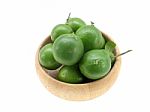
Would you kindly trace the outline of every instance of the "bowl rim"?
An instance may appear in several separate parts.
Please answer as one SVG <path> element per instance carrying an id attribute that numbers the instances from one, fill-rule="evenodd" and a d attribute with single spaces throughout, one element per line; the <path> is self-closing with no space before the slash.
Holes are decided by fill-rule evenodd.
<path id="1" fill-rule="evenodd" d="M 50 36 L 51 38 L 50 34 L 49 36 L 46 36 L 48 37 L 44 39 L 38 48 L 37 53 L 36 51 L 36 56 L 35 60 L 36 58 L 35 63 L 36 69 L 40 69 L 39 72 L 40 70 L 43 74 L 44 75 L 51 80 L 55 81 L 54 82 L 68 86 L 85 86 L 97 83 L 103 80 L 109 76 L 114 71 L 118 64 L 119 63 L 121 62 L 121 57 L 118 57 L 115 62 L 113 66 L 106 76 L 103 77 L 103 78 L 90 82 L 85 83 L 73 84 L 60 81 L 54 78 L 47 73 L 45 69 L 44 71 L 45 68 L 42 67 L 39 62 L 39 52 L 41 48 L 42 47 L 44 47 L 42 46 L 48 43 L 47 41 L 50 40 L 51 42 Z M 112 38 L 105 33 L 101 31 L 101 32 L 104 37 L 105 38 L 109 40 L 114 41 Z M 117 45 L 115 49 L 115 53 L 116 55 L 120 54 L 120 52 L 118 46 Z"/>

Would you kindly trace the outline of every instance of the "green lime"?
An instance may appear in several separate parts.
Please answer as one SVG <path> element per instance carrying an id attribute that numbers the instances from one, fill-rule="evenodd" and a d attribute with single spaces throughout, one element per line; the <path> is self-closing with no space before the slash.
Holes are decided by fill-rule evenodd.
<path id="1" fill-rule="evenodd" d="M 63 24 L 58 24 L 60 25 L 56 25 L 52 30 L 51 35 L 51 40 L 54 41 L 55 41 L 55 39 L 59 36 L 63 34 L 69 34 L 73 32 L 71 27 L 69 25 Z"/>
<path id="2" fill-rule="evenodd" d="M 84 21 L 82 19 L 78 18 L 69 18 L 66 24 L 68 24 L 73 30 L 75 32 L 81 27 L 86 25 Z"/>
<path id="3" fill-rule="evenodd" d="M 64 34 L 60 36 L 54 41 L 53 48 L 53 53 L 55 60 L 64 65 L 73 65 L 77 63 L 80 59 L 82 56 L 84 51 L 84 47 L 82 42 L 80 38 L 74 34 Z"/>
<path id="4" fill-rule="evenodd" d="M 79 83 L 83 82 L 83 78 L 84 80 L 83 76 L 84 77 L 80 72 L 77 66 L 75 65 L 71 66 L 63 66 L 59 72 L 57 78 L 59 80 L 65 82 L 74 84 L 75 83 Z"/>
<path id="5" fill-rule="evenodd" d="M 97 50 L 91 50 L 85 53 L 79 64 L 80 70 L 82 74 L 86 77 L 90 79 L 98 79 L 104 77 L 102 76 L 108 75 L 106 74 L 110 71 L 111 67 L 111 60 L 109 55 L 107 51 L 103 49 L 99 50 L 95 49 Z"/>
<path id="6" fill-rule="evenodd" d="M 44 46 L 40 49 L 39 56 L 39 61 L 42 66 L 48 69 L 56 69 L 62 65 L 60 64 L 54 59 L 53 55 L 52 51 L 53 53 L 52 46 L 53 46 L 51 42 L 50 44 L 48 44 Z"/>
<path id="7" fill-rule="evenodd" d="M 76 35 L 78 35 L 81 39 L 84 45 L 84 50 L 86 51 L 94 49 L 100 49 L 104 47 L 105 43 L 105 41 L 103 37 L 101 32 L 95 27 L 92 25 L 87 25 L 85 26 L 84 26 L 78 29 L 76 33 Z"/>

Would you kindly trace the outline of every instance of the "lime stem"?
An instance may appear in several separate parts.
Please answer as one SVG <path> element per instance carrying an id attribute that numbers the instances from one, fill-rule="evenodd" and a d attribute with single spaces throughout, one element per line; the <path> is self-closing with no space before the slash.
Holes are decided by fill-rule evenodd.
<path id="1" fill-rule="evenodd" d="M 69 18 L 70 18 L 71 12 L 70 12 L 66 21 L 68 22 Z"/>
<path id="2" fill-rule="evenodd" d="M 134 50 L 128 50 L 114 57 L 116 58 L 125 54 Z"/>
<path id="3" fill-rule="evenodd" d="M 91 25 L 94 25 L 94 22 L 91 21 Z"/>

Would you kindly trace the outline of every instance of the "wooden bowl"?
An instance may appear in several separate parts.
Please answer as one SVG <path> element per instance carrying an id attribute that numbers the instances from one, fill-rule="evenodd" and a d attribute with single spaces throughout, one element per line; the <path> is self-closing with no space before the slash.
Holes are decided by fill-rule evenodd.
<path id="1" fill-rule="evenodd" d="M 50 71 L 46 70 L 40 65 L 39 60 L 39 51 L 41 47 L 50 42 L 51 42 L 50 37 L 50 36 L 44 40 L 38 49 L 36 54 L 36 58 L 35 63 L 37 74 L 38 74 L 40 79 L 43 84 L 47 89 L 49 91 L 53 94 L 61 98 L 68 100 L 89 100 L 94 98 L 103 94 L 108 90 L 109 90 L 111 86 L 112 86 L 116 79 L 118 75 L 118 73 L 120 69 L 121 61 L 121 57 L 118 57 L 111 70 L 108 74 L 108 75 L 103 78 L 92 82 L 81 84 L 71 84 L 59 81 L 55 79 L 55 77 L 58 72 L 58 70 L 54 70 Z M 105 38 L 113 41 L 109 36 L 104 33 L 102 33 Z M 116 47 L 115 52 L 116 56 L 117 55 L 119 54 L 119 50 L 118 47 Z"/>

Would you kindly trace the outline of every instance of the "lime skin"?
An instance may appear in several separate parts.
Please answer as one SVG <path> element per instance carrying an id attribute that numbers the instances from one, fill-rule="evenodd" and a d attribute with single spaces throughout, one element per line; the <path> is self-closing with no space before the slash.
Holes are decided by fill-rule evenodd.
<path id="1" fill-rule="evenodd" d="M 75 32 L 81 27 L 86 25 L 84 21 L 82 19 L 78 18 L 69 18 L 66 24 L 67 24 L 71 27 L 74 32 Z"/>
<path id="2" fill-rule="evenodd" d="M 102 34 L 95 26 L 91 25 L 88 25 L 84 26 L 78 29 L 76 33 L 76 35 L 78 35 L 81 39 L 84 45 L 84 48 L 85 52 L 86 52 L 93 49 L 99 49 L 103 48 L 105 44 L 105 40 L 102 35 Z"/>
<path id="3" fill-rule="evenodd" d="M 58 80 L 68 83 L 75 84 L 82 83 L 84 79 L 84 77 L 80 72 L 77 66 L 75 65 L 71 66 L 63 66 L 59 72 L 57 78 Z"/>
<path id="4" fill-rule="evenodd" d="M 54 53 L 53 51 L 53 53 L 55 60 L 64 65 L 73 65 L 77 63 L 83 55 L 84 51 L 84 47 L 82 42 L 80 38 L 74 34 L 64 34 L 60 36 L 54 41 L 53 48 Z"/>
<path id="5" fill-rule="evenodd" d="M 55 41 L 57 37 L 63 34 L 69 34 L 73 32 L 72 28 L 68 25 L 64 24 L 60 24 L 56 25 L 52 30 L 51 35 L 51 40 L 54 41 Z"/>
<path id="6" fill-rule="evenodd" d="M 53 56 L 53 51 L 52 47 L 53 47 L 52 43 L 48 43 L 50 44 L 47 44 L 40 49 L 39 56 L 39 61 L 41 65 L 47 69 L 53 70 L 56 69 L 62 65 L 56 61 Z"/>
<path id="7" fill-rule="evenodd" d="M 105 76 L 110 71 L 111 67 L 111 60 L 109 55 L 107 51 L 103 49 L 99 50 L 91 50 L 85 53 L 79 64 L 79 67 L 82 74 L 86 77 L 90 79 L 95 79 L 93 80 L 99 79 Z"/>

